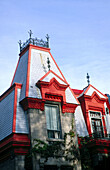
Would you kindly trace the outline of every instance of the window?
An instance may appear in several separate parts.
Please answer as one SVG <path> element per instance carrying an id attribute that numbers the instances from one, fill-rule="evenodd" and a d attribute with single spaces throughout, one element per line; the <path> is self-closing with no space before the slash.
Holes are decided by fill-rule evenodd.
<path id="1" fill-rule="evenodd" d="M 90 111 L 91 123 L 94 137 L 99 138 L 100 138 L 104 137 L 103 128 L 101 118 L 101 113 L 100 112 Z"/>
<path id="2" fill-rule="evenodd" d="M 61 137 L 60 128 L 61 130 L 60 125 L 60 118 L 59 109 L 58 105 L 45 105 L 45 109 L 46 117 L 47 128 L 48 138 L 57 138 L 57 139 Z"/>
<path id="3" fill-rule="evenodd" d="M 92 123 L 93 133 L 95 136 L 93 137 L 99 137 L 100 138 L 101 137 L 102 139 L 103 135 L 102 123 L 100 119 L 91 119 Z"/>

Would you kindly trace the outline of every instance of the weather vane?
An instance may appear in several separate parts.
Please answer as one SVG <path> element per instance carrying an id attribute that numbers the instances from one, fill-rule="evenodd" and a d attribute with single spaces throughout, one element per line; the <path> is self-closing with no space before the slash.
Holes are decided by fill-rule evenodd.
<path id="1" fill-rule="evenodd" d="M 47 58 L 47 62 L 49 71 L 50 71 L 50 61 L 48 56 Z"/>
<path id="2" fill-rule="evenodd" d="M 33 34 L 31 30 L 28 32 L 29 34 L 31 40 L 32 33 Z"/>
<path id="3" fill-rule="evenodd" d="M 22 43 L 20 39 L 19 42 L 18 41 L 20 48 L 20 52 L 21 50 L 21 45 Z"/>
<path id="4" fill-rule="evenodd" d="M 90 77 L 88 73 L 87 74 L 86 79 L 87 77 L 88 86 L 90 83 L 89 77 L 90 79 Z"/>

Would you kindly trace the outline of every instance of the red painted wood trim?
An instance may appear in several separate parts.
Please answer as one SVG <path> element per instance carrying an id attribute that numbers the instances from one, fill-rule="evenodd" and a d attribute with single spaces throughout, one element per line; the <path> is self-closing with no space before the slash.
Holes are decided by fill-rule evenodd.
<path id="1" fill-rule="evenodd" d="M 41 51 L 50 52 L 50 48 L 42 47 L 30 44 L 30 45 L 32 49 L 36 49 Z"/>
<path id="2" fill-rule="evenodd" d="M 14 105 L 13 118 L 13 132 L 17 131 L 16 130 L 16 119 L 17 105 L 17 88 L 15 88 L 14 101 Z"/>
<path id="3" fill-rule="evenodd" d="M 100 92 L 100 91 L 90 84 L 89 85 L 84 93 L 85 95 L 87 93 L 90 88 L 91 87 L 100 93 L 100 94 L 104 96 L 104 98 L 108 99 L 107 98 L 107 96 Z"/>
<path id="4" fill-rule="evenodd" d="M 54 72 L 51 70 L 47 72 L 40 80 L 41 81 L 48 75 L 50 74 L 48 73 L 52 73 L 62 81 L 63 81 L 65 84 L 70 85 L 66 82 L 59 76 Z"/>
<path id="5" fill-rule="evenodd" d="M 6 160 L 12 156 L 11 153 L 13 153 L 15 155 L 25 155 L 29 152 L 30 144 L 30 140 L 28 136 L 28 134 L 12 134 L 10 135 L 1 141 L 0 142 L 0 162 L 4 161 L 5 160 Z"/>
<path id="6" fill-rule="evenodd" d="M 31 58 L 31 45 L 29 45 L 28 59 L 27 70 L 27 74 L 26 87 L 26 91 L 25 96 L 28 97 L 29 91 L 29 84 L 30 76 L 30 72 Z"/>
<path id="7" fill-rule="evenodd" d="M 28 44 L 26 48 L 22 49 L 24 50 L 20 52 L 22 53 L 19 54 L 21 58 L 23 54 L 24 56 L 24 53 L 29 49 L 30 45 L 32 49 L 35 49 L 47 52 L 51 51 L 50 50 L 50 48 L 42 47 L 30 44 Z"/>
<path id="8" fill-rule="evenodd" d="M 23 84 L 18 83 L 14 83 L 9 89 L 0 96 L 0 101 L 1 101 L 6 97 L 14 90 L 15 86 L 17 86 L 17 88 L 21 89 L 22 85 Z"/>

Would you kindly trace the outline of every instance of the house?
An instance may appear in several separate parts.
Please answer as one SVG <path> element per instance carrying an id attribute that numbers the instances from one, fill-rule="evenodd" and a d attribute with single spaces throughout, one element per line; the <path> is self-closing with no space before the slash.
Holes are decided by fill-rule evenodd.
<path id="1" fill-rule="evenodd" d="M 76 126 L 77 132 L 79 135 L 79 145 L 81 148 L 81 143 L 80 143 L 82 139 L 81 136 L 85 137 L 85 140 L 87 144 L 86 146 L 88 149 L 90 154 L 91 160 L 91 166 L 94 170 L 97 169 L 106 169 L 108 170 L 110 167 L 110 114 L 109 109 L 110 111 L 109 97 L 108 99 L 107 95 L 102 94 L 100 91 L 90 84 L 87 84 L 89 85 L 82 90 L 74 89 L 73 90 L 73 91 L 80 103 L 80 106 L 77 107 L 80 107 L 76 109 L 75 116 Z"/>
<path id="2" fill-rule="evenodd" d="M 47 41 L 40 40 L 36 38 L 31 37 L 32 33 L 30 30 L 30 37 L 23 45 L 19 42 L 20 47 L 20 51 L 19 58 L 15 72 L 9 89 L 1 95 L 0 100 L 0 170 L 4 170 L 21 169 L 19 170 L 29 169 L 26 165 L 26 156 L 29 152 L 33 146 L 33 139 L 39 139 L 43 141 L 47 142 L 64 141 L 64 134 L 69 132 L 71 128 L 71 122 L 74 117 L 74 113 L 76 108 L 79 104 L 78 100 L 75 96 L 73 91 L 68 83 L 54 59 L 50 51 L 49 44 L 49 38 L 47 34 Z M 43 170 L 50 169 L 57 169 L 61 170 L 68 169 L 73 169 L 71 164 L 69 162 L 65 162 L 62 158 L 58 160 L 52 159 L 46 162 L 42 162 L 41 157 L 37 157 L 32 160 L 30 169 L 36 170 L 45 169 Z M 81 169 L 80 162 L 77 161 L 75 164 L 75 169 Z M 78 147 L 78 140 L 76 134 L 74 138 L 77 149 Z M 75 124 L 74 127 L 75 130 Z"/>

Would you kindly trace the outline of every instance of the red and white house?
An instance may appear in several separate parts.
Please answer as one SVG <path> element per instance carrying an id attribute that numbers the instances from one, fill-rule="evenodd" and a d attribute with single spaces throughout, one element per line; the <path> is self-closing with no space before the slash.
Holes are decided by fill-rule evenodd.
<path id="1" fill-rule="evenodd" d="M 73 89 L 73 91 L 80 103 L 79 109 L 76 109 L 75 115 L 76 119 L 77 132 L 79 135 L 79 143 L 80 141 L 80 137 L 82 136 L 84 137 L 89 136 L 88 147 L 90 151 L 92 157 L 94 157 L 93 162 L 94 170 L 96 167 L 96 169 L 100 167 L 106 168 L 110 167 L 109 161 L 110 159 L 109 157 L 110 153 L 110 114 L 109 112 L 110 108 L 109 101 L 107 95 L 102 94 L 101 92 L 90 84 L 87 87 L 82 90 Z M 84 119 L 84 121 L 82 121 L 82 116 Z M 104 160 L 106 158 L 108 158 L 108 160 Z M 104 164 L 103 160 L 104 161 L 106 162 Z M 85 123 L 86 127 L 84 125 Z"/>
<path id="2" fill-rule="evenodd" d="M 110 112 L 109 114 L 110 106 L 109 101 L 107 95 L 102 94 L 102 93 L 90 84 L 82 90 L 74 89 L 71 88 L 54 59 L 50 51 L 48 44 L 48 37 L 46 41 L 31 38 L 31 35 L 27 42 L 22 45 L 22 47 L 20 42 L 20 52 L 19 59 L 17 65 L 11 84 L 10 88 L 0 96 L 0 170 L 18 168 L 21 170 L 27 169 L 25 167 L 25 156 L 29 151 L 33 144 L 32 143 L 33 139 L 38 138 L 45 141 L 60 141 L 64 139 L 64 134 L 68 132 L 71 128 L 71 122 L 74 117 L 77 135 L 75 136 L 76 144 L 77 146 L 78 144 L 77 134 L 79 138 L 89 136 L 91 141 L 87 144 L 91 155 L 94 159 L 92 157 L 93 165 L 94 169 L 101 166 L 106 166 L 103 162 L 106 156 L 109 158 L 110 152 L 110 139 L 109 141 L 110 133 Z M 68 169 L 73 168 L 69 165 L 65 164 L 60 161 L 60 163 L 50 161 L 47 165 L 43 165 L 43 169 L 46 170 L 49 168 L 64 170 L 64 168 Z M 39 166 L 37 160 L 31 168 L 39 170 L 41 161 L 39 159 Z M 79 163 L 77 163 L 76 168 L 80 170 L 81 168 Z M 107 160 L 106 159 L 107 167 L 109 167 Z M 79 147 L 80 145 L 80 139 L 79 141 Z"/>
<path id="3" fill-rule="evenodd" d="M 33 138 L 38 138 L 45 141 L 63 140 L 64 133 L 69 131 L 71 127 L 71 121 L 74 117 L 74 113 L 76 108 L 79 104 L 78 100 L 75 96 L 73 91 L 63 75 L 57 64 L 54 59 L 48 47 L 48 41 L 39 40 L 30 38 L 22 47 L 20 43 L 20 53 L 19 58 L 15 72 L 10 87 L 6 92 L 1 95 L 0 100 L 0 137 L 0 168 L 1 170 L 5 168 L 13 169 L 13 167 L 18 167 L 22 170 L 25 169 L 25 155 L 28 153 L 31 146 Z M 41 169 L 39 164 L 39 168 L 37 164 L 34 166 L 33 164 L 33 169 Z M 71 167 L 69 167 L 66 165 L 61 164 L 61 169 L 63 169 L 65 165 L 67 169 Z M 54 162 L 55 166 L 57 170 L 57 163 Z M 48 168 L 45 165 L 44 169 Z M 77 142 L 77 135 L 76 137 L 76 144 Z M 80 164 L 79 167 L 80 170 Z"/>

